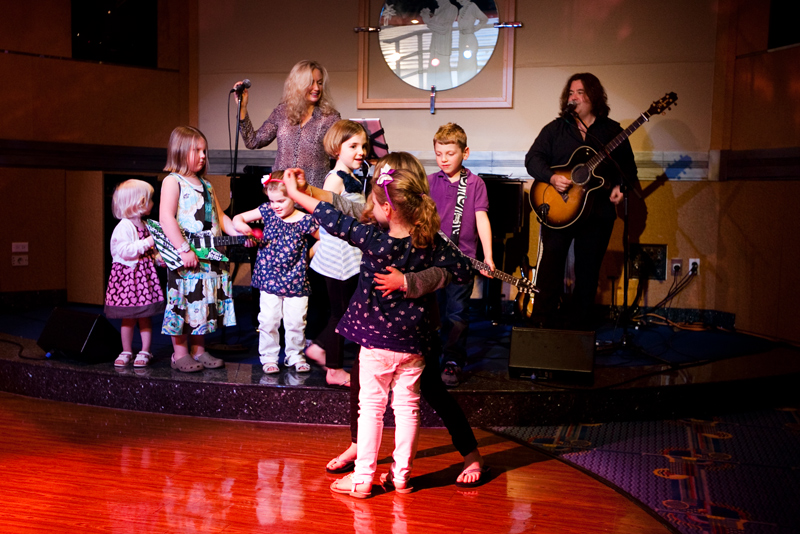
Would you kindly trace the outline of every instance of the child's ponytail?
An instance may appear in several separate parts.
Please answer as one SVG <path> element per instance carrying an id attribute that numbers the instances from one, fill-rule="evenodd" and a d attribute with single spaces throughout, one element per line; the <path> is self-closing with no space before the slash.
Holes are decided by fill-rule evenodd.
<path id="1" fill-rule="evenodd" d="M 420 203 L 414 216 L 414 225 L 410 232 L 414 246 L 420 248 L 426 248 L 433 244 L 434 238 L 440 229 L 440 219 L 435 203 L 428 193 L 420 193 Z"/>

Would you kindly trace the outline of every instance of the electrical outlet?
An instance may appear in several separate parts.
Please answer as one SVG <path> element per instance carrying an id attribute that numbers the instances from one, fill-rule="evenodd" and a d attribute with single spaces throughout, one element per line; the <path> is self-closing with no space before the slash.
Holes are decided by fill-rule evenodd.
<path id="1" fill-rule="evenodd" d="M 683 263 L 682 259 L 678 258 L 674 258 L 670 260 L 670 273 L 674 275 L 677 274 L 683 273 Z"/>
<path id="2" fill-rule="evenodd" d="M 689 266 L 690 272 L 692 272 L 697 275 L 699 274 L 700 259 L 698 258 L 690 258 L 689 261 Z"/>
<path id="3" fill-rule="evenodd" d="M 28 266 L 28 255 L 12 255 L 11 258 L 12 262 L 12 266 Z"/>

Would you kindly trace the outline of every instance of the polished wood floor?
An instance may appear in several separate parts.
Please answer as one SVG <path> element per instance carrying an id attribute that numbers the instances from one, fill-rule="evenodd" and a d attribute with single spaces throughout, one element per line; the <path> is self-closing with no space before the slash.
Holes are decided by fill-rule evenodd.
<path id="1" fill-rule="evenodd" d="M 641 508 L 599 481 L 530 448 L 486 432 L 477 432 L 482 452 L 493 471 L 491 482 L 477 489 L 464 491 L 452 485 L 462 464 L 444 429 L 422 429 L 413 482 L 418 491 L 407 495 L 385 493 L 376 486 L 373 498 L 362 502 L 330 493 L 328 486 L 334 478 L 324 473 L 324 463 L 347 444 L 349 432 L 342 427 L 242 422 L 149 414 L 69 404 L 0 393 L 0 533 L 104 532 L 121 533 L 238 533 L 263 532 L 359 534 L 454 533 L 665 533 L 670 531 Z M 385 432 L 378 473 L 388 470 L 392 429 Z"/>

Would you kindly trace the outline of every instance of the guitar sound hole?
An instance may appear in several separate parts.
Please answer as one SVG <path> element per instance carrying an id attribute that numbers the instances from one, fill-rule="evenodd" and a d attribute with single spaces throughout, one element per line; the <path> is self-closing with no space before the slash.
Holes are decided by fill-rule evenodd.
<path id="1" fill-rule="evenodd" d="M 589 180 L 590 176 L 588 168 L 584 165 L 580 165 L 573 170 L 571 177 L 574 184 L 581 186 L 586 184 Z"/>

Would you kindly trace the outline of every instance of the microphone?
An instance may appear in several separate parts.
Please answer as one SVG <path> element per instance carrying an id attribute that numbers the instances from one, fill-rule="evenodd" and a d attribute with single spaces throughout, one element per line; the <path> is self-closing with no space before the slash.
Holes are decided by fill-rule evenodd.
<path id="1" fill-rule="evenodd" d="M 566 113 L 573 113 L 578 104 L 578 102 L 574 100 L 572 100 L 567 103 L 564 109 L 565 114 Z"/>
<path id="2" fill-rule="evenodd" d="M 251 87 L 251 83 L 249 79 L 245 79 L 240 83 L 236 84 L 233 89 L 230 90 L 230 94 L 235 92 L 240 97 L 244 89 L 248 89 Z"/>

